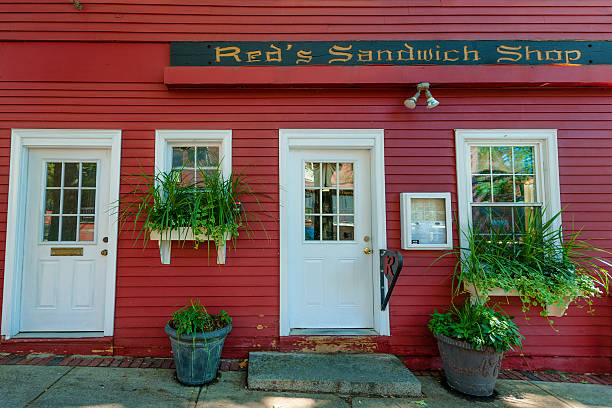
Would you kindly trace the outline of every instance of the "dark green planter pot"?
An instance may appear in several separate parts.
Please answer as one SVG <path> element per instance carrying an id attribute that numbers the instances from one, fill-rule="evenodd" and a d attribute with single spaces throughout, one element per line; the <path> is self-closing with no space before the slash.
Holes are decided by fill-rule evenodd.
<path id="1" fill-rule="evenodd" d="M 503 353 L 498 353 L 491 346 L 483 350 L 476 350 L 468 343 L 461 341 L 442 335 L 435 335 L 438 342 L 438 346 L 443 363 L 446 379 L 449 386 L 465 394 L 476 396 L 489 396 L 493 394 L 494 389 L 501 365 Z"/>
<path id="2" fill-rule="evenodd" d="M 179 337 L 174 329 L 167 323 L 164 330 L 169 336 L 172 348 L 176 369 L 177 379 L 182 383 L 188 385 L 200 385 L 208 383 L 215 379 L 220 363 L 220 359 L 225 338 L 232 328 L 231 324 L 221 329 L 212 332 L 200 333 L 196 333 L 195 338 L 191 335 L 183 334 Z"/>

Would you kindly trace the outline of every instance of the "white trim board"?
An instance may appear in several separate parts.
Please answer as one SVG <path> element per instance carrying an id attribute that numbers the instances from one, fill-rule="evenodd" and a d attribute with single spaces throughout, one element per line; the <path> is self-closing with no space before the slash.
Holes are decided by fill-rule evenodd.
<path id="1" fill-rule="evenodd" d="M 279 182 L 280 216 L 280 317 L 279 332 L 280 336 L 290 336 L 290 330 L 288 292 L 288 261 L 287 257 L 288 245 L 287 182 L 287 158 L 291 149 L 313 149 L 346 150 L 364 149 L 370 151 L 371 167 L 372 199 L 372 226 L 373 242 L 377 244 L 372 248 L 373 254 L 373 276 L 372 280 L 374 296 L 373 302 L 374 312 L 374 330 L 380 335 L 390 336 L 389 317 L 389 307 L 384 311 L 380 311 L 379 250 L 386 248 L 387 239 L 386 234 L 386 218 L 384 160 L 384 129 L 279 129 Z"/>
<path id="2" fill-rule="evenodd" d="M 457 175 L 457 186 L 459 217 L 459 223 L 461 231 L 467 229 L 471 218 L 469 204 L 471 187 L 468 183 L 470 171 L 469 148 L 471 144 L 507 145 L 518 144 L 527 144 L 536 146 L 539 159 L 536 165 L 536 176 L 540 179 L 538 191 L 541 196 L 538 200 L 542 202 L 546 211 L 544 216 L 548 217 L 561 211 L 557 139 L 557 129 L 455 129 L 455 140 Z M 465 237 L 460 233 L 461 246 L 466 247 Z M 555 228 L 562 226 L 559 217 L 555 222 Z"/>
<path id="3" fill-rule="evenodd" d="M 23 259 L 24 226 L 27 174 L 28 148 L 95 148 L 110 149 L 110 183 L 109 190 L 111 203 L 119 199 L 121 148 L 121 130 L 44 129 L 12 129 L 11 144 L 7 219 L 7 229 L 6 236 L 14 238 L 6 240 L 1 333 L 7 340 L 19 333 L 21 282 Z M 105 298 L 104 336 L 113 336 L 114 324 L 118 223 L 118 214 L 110 214 L 106 291 Z"/>

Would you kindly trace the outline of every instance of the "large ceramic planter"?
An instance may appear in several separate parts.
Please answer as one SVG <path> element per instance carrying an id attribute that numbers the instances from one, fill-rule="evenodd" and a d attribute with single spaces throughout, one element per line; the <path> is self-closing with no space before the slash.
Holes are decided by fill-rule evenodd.
<path id="1" fill-rule="evenodd" d="M 221 329 L 215 331 L 203 333 L 198 333 L 194 336 L 190 334 L 184 334 L 177 336 L 176 331 L 167 323 L 164 330 L 170 339 L 176 368 L 177 379 L 182 383 L 189 385 L 200 385 L 208 383 L 215 379 L 219 368 L 222 349 L 226 337 L 232 328 L 231 323 Z"/>
<path id="2" fill-rule="evenodd" d="M 488 396 L 492 395 L 501 365 L 503 353 L 498 353 L 492 347 L 488 347 L 483 350 L 474 349 L 469 343 L 464 342 L 442 335 L 435 335 L 438 341 L 438 346 L 442 360 L 447 381 L 449 386 L 463 393 L 475 396 Z"/>

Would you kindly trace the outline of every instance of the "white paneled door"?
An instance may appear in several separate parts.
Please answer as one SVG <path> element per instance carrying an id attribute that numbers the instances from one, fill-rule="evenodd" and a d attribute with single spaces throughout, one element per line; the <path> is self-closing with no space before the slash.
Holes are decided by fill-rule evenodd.
<path id="1" fill-rule="evenodd" d="M 288 214 L 289 232 L 288 253 L 290 328 L 325 328 L 329 329 L 373 328 L 373 253 L 372 232 L 370 159 L 369 151 L 331 151 L 293 150 L 289 152 Z"/>
<path id="2" fill-rule="evenodd" d="M 28 157 L 27 196 L 21 301 L 20 332 L 100 332 L 104 330 L 104 323 L 109 220 L 109 151 L 102 149 L 30 149 Z"/>

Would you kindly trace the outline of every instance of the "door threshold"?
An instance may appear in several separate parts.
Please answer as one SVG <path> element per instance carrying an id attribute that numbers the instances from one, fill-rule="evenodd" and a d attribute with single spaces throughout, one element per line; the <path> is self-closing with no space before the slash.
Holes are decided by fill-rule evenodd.
<path id="1" fill-rule="evenodd" d="M 88 332 L 21 332 L 11 338 L 15 339 L 27 339 L 40 338 L 42 339 L 47 338 L 51 339 L 64 338 L 93 338 L 104 337 L 104 331 L 90 331 Z"/>
<path id="2" fill-rule="evenodd" d="M 291 329 L 289 335 L 292 336 L 379 336 L 379 334 L 376 330 L 372 329 L 346 328 L 312 328 L 308 329 L 302 328 L 299 329 Z"/>

